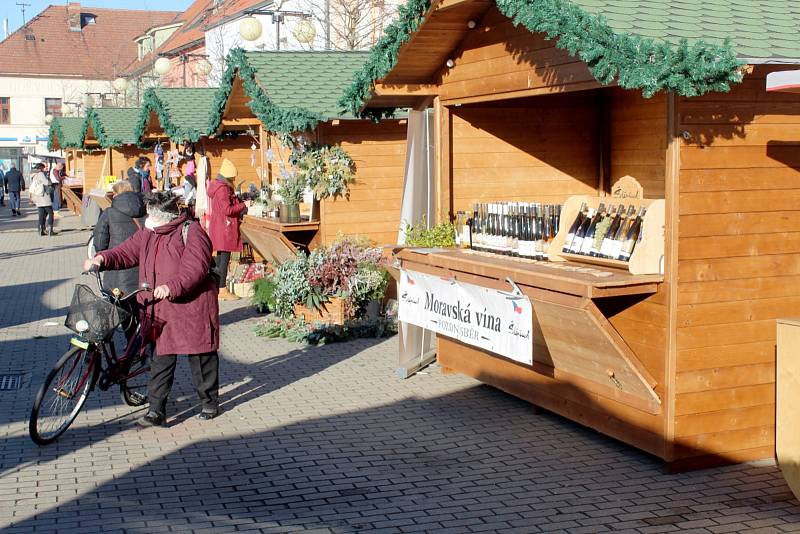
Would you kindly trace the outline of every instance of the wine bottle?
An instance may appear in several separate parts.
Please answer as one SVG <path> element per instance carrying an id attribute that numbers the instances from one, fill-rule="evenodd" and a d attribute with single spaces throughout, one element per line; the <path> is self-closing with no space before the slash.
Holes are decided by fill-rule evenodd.
<path id="1" fill-rule="evenodd" d="M 597 225 L 595 234 L 590 252 L 590 256 L 596 257 L 600 257 L 600 249 L 604 240 L 607 235 L 616 216 L 616 206 L 612 206 L 610 212 L 603 216 L 603 217 Z"/>
<path id="2" fill-rule="evenodd" d="M 563 245 L 562 252 L 567 253 L 571 251 L 571 246 L 576 234 L 576 233 L 586 217 L 587 203 L 583 202 L 575 219 L 569 229 Z"/>
<path id="3" fill-rule="evenodd" d="M 592 247 L 597 225 L 604 215 L 605 213 L 605 204 L 601 202 L 598 208 L 588 227 L 580 248 L 579 254 L 589 256 Z"/>
<path id="4" fill-rule="evenodd" d="M 542 258 L 545 262 L 549 260 L 549 249 L 553 236 L 552 226 L 553 222 L 552 218 L 553 214 L 550 206 L 545 205 L 543 209 L 543 220 L 542 253 Z"/>
<path id="5" fill-rule="evenodd" d="M 642 206 L 629 229 L 620 254 L 618 258 L 623 261 L 629 261 L 640 236 L 644 216 L 646 213 L 646 208 Z"/>
<path id="6" fill-rule="evenodd" d="M 576 232 L 571 244 L 569 252 L 573 254 L 579 254 L 587 231 L 593 219 L 595 212 L 594 208 L 589 208 L 585 215 L 581 224 Z"/>
<path id="7" fill-rule="evenodd" d="M 528 259 L 533 259 L 532 238 L 533 229 L 532 225 L 530 204 L 525 204 L 523 207 L 523 235 L 521 249 L 521 257 Z"/>
<path id="8" fill-rule="evenodd" d="M 620 204 L 616 211 L 616 215 L 613 219 L 606 235 L 601 245 L 600 250 L 599 257 L 604 258 L 615 258 L 611 254 L 611 250 L 613 246 L 614 240 L 620 225 L 624 218 L 624 212 L 625 208 L 624 204 Z"/>
<path id="9" fill-rule="evenodd" d="M 635 215 L 635 208 L 633 205 L 629 205 L 627 212 L 623 217 L 621 221 L 616 234 L 609 249 L 609 255 L 611 259 L 618 259 L 621 253 L 624 241 Z"/>

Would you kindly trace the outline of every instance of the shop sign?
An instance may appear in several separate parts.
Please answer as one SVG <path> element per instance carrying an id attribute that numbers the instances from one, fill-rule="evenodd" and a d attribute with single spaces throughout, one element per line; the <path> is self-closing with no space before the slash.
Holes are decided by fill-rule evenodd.
<path id="1" fill-rule="evenodd" d="M 36 138 L 32 136 L 22 136 L 18 138 L 18 142 L 21 144 L 36 144 Z"/>
<path id="2" fill-rule="evenodd" d="M 505 292 L 412 271 L 402 270 L 399 291 L 399 320 L 415 325 L 528 365 L 532 365 L 532 306 L 529 299 L 522 294 Z"/>

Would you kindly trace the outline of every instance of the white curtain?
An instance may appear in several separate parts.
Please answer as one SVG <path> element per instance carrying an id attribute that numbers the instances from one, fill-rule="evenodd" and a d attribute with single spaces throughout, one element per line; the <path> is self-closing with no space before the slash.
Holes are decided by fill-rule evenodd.
<path id="1" fill-rule="evenodd" d="M 195 205 L 195 216 L 201 219 L 207 209 L 207 204 L 206 181 L 208 178 L 209 164 L 207 156 L 201 156 L 199 159 L 196 171 L 197 187 Z"/>
<path id="2" fill-rule="evenodd" d="M 408 112 L 407 151 L 398 243 L 405 244 L 405 225 L 417 223 L 424 216 L 430 226 L 434 218 L 435 207 L 433 125 L 433 110 Z M 435 334 L 417 326 L 400 322 L 399 327 L 400 342 L 397 373 L 400 378 L 407 378 L 429 363 L 436 346 Z"/>
<path id="3" fill-rule="evenodd" d="M 408 114 L 407 150 L 403 193 L 400 217 L 400 226 L 397 243 L 401 245 L 405 243 L 405 224 L 415 224 L 424 216 L 429 224 L 432 222 L 435 202 L 434 175 L 433 122 L 433 110 L 419 111 L 412 111 Z"/>

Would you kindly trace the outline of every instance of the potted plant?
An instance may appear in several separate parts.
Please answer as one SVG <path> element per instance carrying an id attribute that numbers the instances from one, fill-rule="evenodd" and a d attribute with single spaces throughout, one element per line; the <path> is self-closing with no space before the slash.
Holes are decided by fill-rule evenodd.
<path id="1" fill-rule="evenodd" d="M 300 222 L 300 205 L 306 185 L 304 180 L 297 174 L 287 174 L 281 179 L 276 191 L 283 201 L 280 207 L 280 222 L 289 223 L 295 223 Z"/>

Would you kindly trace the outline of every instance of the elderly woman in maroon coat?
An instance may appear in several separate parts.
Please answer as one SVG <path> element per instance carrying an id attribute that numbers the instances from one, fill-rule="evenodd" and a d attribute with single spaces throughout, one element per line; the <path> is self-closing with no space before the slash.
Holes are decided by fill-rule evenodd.
<path id="1" fill-rule="evenodd" d="M 145 227 L 117 247 L 98 253 L 93 260 L 86 260 L 86 269 L 95 264 L 104 270 L 128 269 L 139 266 L 139 284 L 146 282 L 154 289 L 152 295 L 153 305 L 146 302 L 148 295 L 140 293 L 141 302 L 156 337 L 156 354 L 151 363 L 151 372 L 148 387 L 149 411 L 139 422 L 144 426 L 163 426 L 166 419 L 166 402 L 174 380 L 177 355 L 187 355 L 191 365 L 192 379 L 202 404 L 200 419 L 208 420 L 218 416 L 218 380 L 219 313 L 216 281 L 212 274 L 211 242 L 198 223 L 179 213 L 176 197 L 169 193 L 153 192 L 144 196 L 148 216 Z"/>

